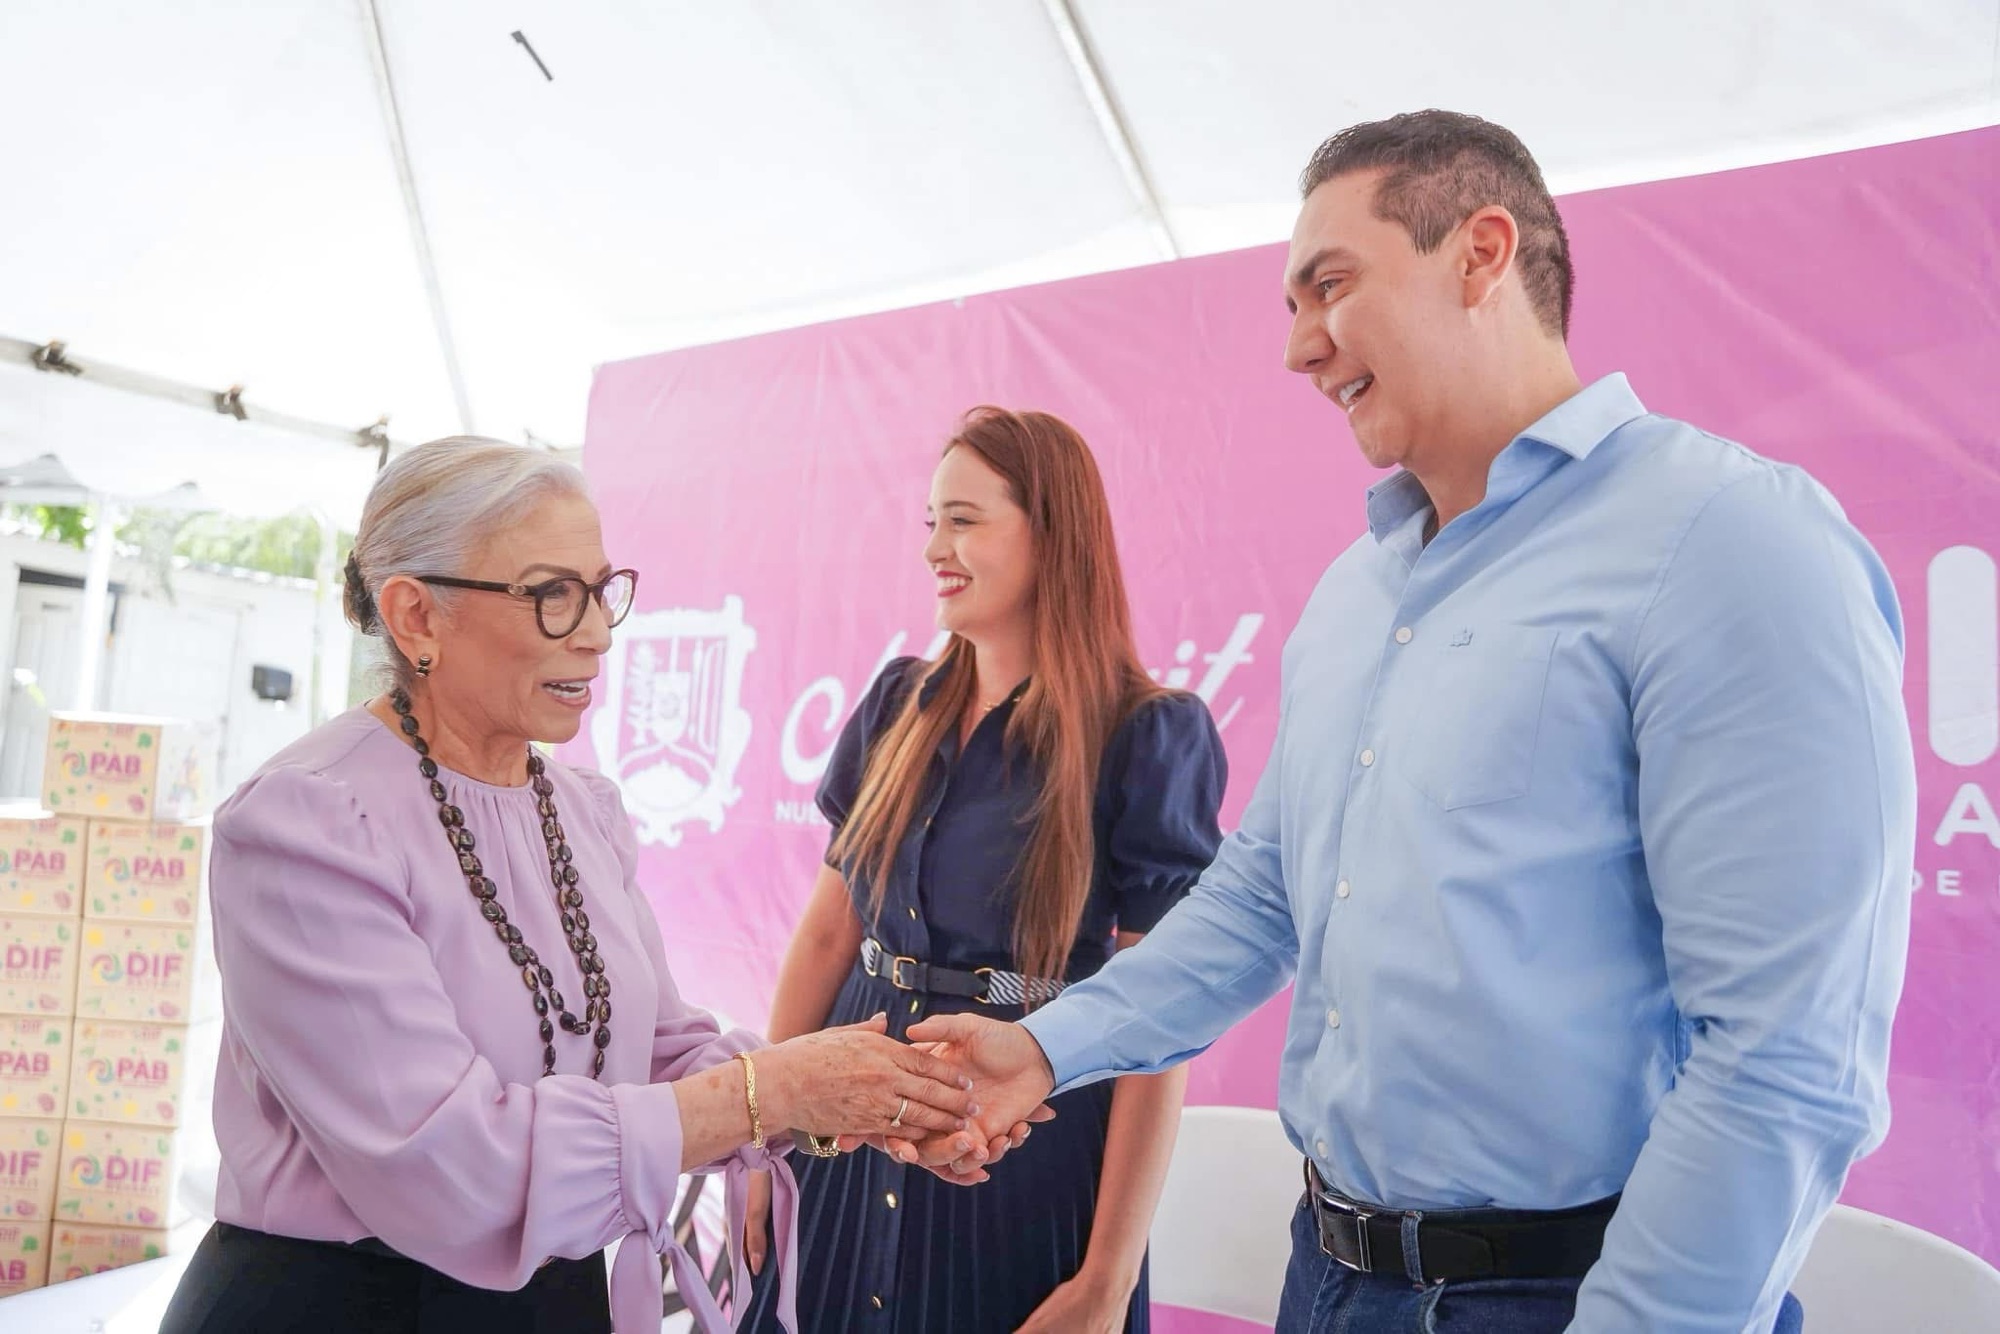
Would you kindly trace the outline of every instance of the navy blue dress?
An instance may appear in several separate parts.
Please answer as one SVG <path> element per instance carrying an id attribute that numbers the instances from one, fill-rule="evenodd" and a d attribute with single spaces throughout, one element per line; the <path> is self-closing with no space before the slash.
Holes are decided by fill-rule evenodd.
<path id="1" fill-rule="evenodd" d="M 1078 1273 L 1089 1241 L 1115 1081 L 1103 1081 L 1054 1098 L 1058 1116 L 994 1167 L 990 1182 L 971 1188 L 949 1185 L 870 1149 L 828 1160 L 792 1155 L 801 1191 L 798 1309 L 802 1333 L 1011 1334 L 1058 1285 Z M 872 932 L 888 951 L 956 970 L 1012 969 L 1013 876 L 1039 786 L 1032 764 L 1002 751 L 1012 698 L 982 719 L 960 753 L 956 728 L 942 742 Z M 1095 804 L 1096 868 L 1066 978 L 1077 981 L 1098 970 L 1115 950 L 1115 931 L 1148 932 L 1191 887 L 1219 847 L 1218 811 L 1226 779 L 1226 757 L 1207 707 L 1195 696 L 1175 694 L 1141 704 L 1116 732 L 1104 754 Z M 842 731 L 816 800 L 837 832 L 857 797 L 870 743 L 894 720 L 926 663 L 908 657 L 890 662 Z M 899 991 L 856 963 L 834 1003 L 828 1026 L 857 1022 L 887 1010 L 892 1037 L 928 1015 L 970 1011 L 1017 1020 L 1022 1008 Z M 773 1269 L 759 1279 L 748 1328 L 775 1334 Z M 1140 1334 L 1149 1328 L 1147 1279 L 1142 1269 L 1125 1328 Z M 870 885 L 862 871 L 846 868 L 858 914 L 870 922 Z"/>

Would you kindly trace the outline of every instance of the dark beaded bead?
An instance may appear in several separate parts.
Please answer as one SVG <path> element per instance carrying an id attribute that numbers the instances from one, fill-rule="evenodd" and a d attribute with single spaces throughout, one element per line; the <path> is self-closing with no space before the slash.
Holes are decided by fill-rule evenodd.
<path id="1" fill-rule="evenodd" d="M 411 702 L 406 692 L 398 688 L 391 695 L 392 709 L 400 716 L 409 714 L 411 710 Z"/>
<path id="2" fill-rule="evenodd" d="M 546 1045 L 544 1053 L 544 1074 L 553 1073 L 556 1061 L 556 1054 L 553 1045 Z"/>
<path id="3" fill-rule="evenodd" d="M 440 781 L 433 779 L 430 785 L 430 791 L 434 798 L 441 802 L 446 800 L 447 792 Z"/>
<path id="4" fill-rule="evenodd" d="M 523 967 L 522 974 L 524 983 L 531 992 L 538 992 L 539 980 L 533 968 Z"/>
<path id="5" fill-rule="evenodd" d="M 537 812 L 543 819 L 553 819 L 555 814 L 555 807 L 552 801 L 546 798 L 539 798 L 537 802 Z"/>
<path id="6" fill-rule="evenodd" d="M 515 943 L 508 940 L 507 933 L 509 929 L 509 924 L 503 922 L 494 924 L 494 929 L 497 937 L 504 944 L 510 944 Z"/>
<path id="7" fill-rule="evenodd" d="M 600 955 L 593 952 L 587 961 L 590 972 L 601 974 L 604 970 L 604 965 Z"/>
<path id="8" fill-rule="evenodd" d="M 593 1077 L 601 1077 L 605 1062 L 605 1053 L 600 1050 L 596 1054 L 593 1066 Z"/>
<path id="9" fill-rule="evenodd" d="M 576 886 L 581 876 L 573 864 L 564 866 L 562 870 L 562 877 L 565 883 L 570 886 Z"/>
<path id="10" fill-rule="evenodd" d="M 405 735 L 414 736 L 419 730 L 419 724 L 415 718 L 406 713 L 401 716 L 400 726 Z"/>
<path id="11" fill-rule="evenodd" d="M 590 927 L 590 920 L 587 914 L 582 911 L 578 911 L 575 915 L 578 928 L 587 931 Z"/>
<path id="12" fill-rule="evenodd" d="M 520 929 L 509 922 L 504 929 L 503 936 L 509 944 L 524 943 Z"/>
<path id="13" fill-rule="evenodd" d="M 563 895 L 563 903 L 572 908 L 579 908 L 583 906 L 583 896 L 580 891 L 572 887 Z"/>
<path id="14" fill-rule="evenodd" d="M 546 1018 L 542 1018 L 539 1029 L 542 1040 L 546 1043 L 552 1042 L 554 1033 L 554 1025 Z"/>
<path id="15" fill-rule="evenodd" d="M 412 746 L 420 756 L 428 757 L 430 753 L 430 748 L 427 742 L 420 737 L 412 737 Z"/>
<path id="16" fill-rule="evenodd" d="M 419 770 L 426 779 L 436 779 L 440 768 L 434 760 L 426 756 L 420 760 Z"/>
<path id="17" fill-rule="evenodd" d="M 452 805 L 442 806 L 439 813 L 441 823 L 448 828 L 455 828 L 463 824 L 463 815 L 460 809 Z"/>
<path id="18" fill-rule="evenodd" d="M 610 1020 L 612 1011 L 610 1003 L 608 999 L 600 999 L 598 1003 L 599 1011 L 599 1020 L 606 1023 Z"/>
<path id="19" fill-rule="evenodd" d="M 454 831 L 453 836 L 457 846 L 461 852 L 471 852 L 476 845 L 475 837 L 469 828 L 461 827 Z"/>
<path id="20" fill-rule="evenodd" d="M 593 934 L 585 932 L 582 937 L 582 942 L 585 949 L 589 951 L 595 951 L 597 948 L 597 942 Z"/>
<path id="21" fill-rule="evenodd" d="M 549 1013 L 549 1002 L 537 989 L 534 999 L 534 1007 L 538 1015 L 545 1016 Z"/>
<path id="22" fill-rule="evenodd" d="M 578 1023 L 574 1016 L 566 1012 L 559 1016 L 559 1024 L 565 1032 L 574 1033 L 578 1032 Z"/>
<path id="23" fill-rule="evenodd" d="M 545 987 L 553 987 L 553 974 L 551 970 L 545 966 L 539 967 L 539 976 L 542 983 Z"/>
<path id="24" fill-rule="evenodd" d="M 551 988 L 548 994 L 550 1003 L 557 1011 L 567 1012 L 567 1007 L 561 992 Z"/>
<path id="25" fill-rule="evenodd" d="M 493 900 L 487 900 L 481 904 L 481 914 L 490 922 L 497 923 L 505 920 L 505 910 Z"/>
<path id="26" fill-rule="evenodd" d="M 509 957 L 516 966 L 521 966 L 529 964 L 528 952 L 522 945 L 514 944 L 509 946 Z"/>
<path id="27" fill-rule="evenodd" d="M 552 819 L 545 819 L 542 824 L 542 831 L 546 839 L 551 839 L 555 838 L 556 822 Z"/>
<path id="28" fill-rule="evenodd" d="M 611 1031 L 607 1025 L 601 1025 L 597 1028 L 594 1038 L 595 1045 L 601 1050 L 607 1048 L 611 1040 Z"/>
<path id="29" fill-rule="evenodd" d="M 497 887 L 492 880 L 482 877 L 471 882 L 472 893 L 477 897 L 483 900 L 491 900 L 497 895 Z"/>
<path id="30" fill-rule="evenodd" d="M 459 858 L 461 869 L 469 876 L 476 876 L 482 874 L 483 866 L 477 857 L 470 853 L 462 853 Z"/>
<path id="31" fill-rule="evenodd" d="M 561 924 L 566 935 L 574 933 L 578 928 L 575 918 L 570 914 L 566 912 L 561 916 Z"/>
<path id="32" fill-rule="evenodd" d="M 565 842 L 558 850 L 558 856 L 566 865 L 572 861 L 573 855 L 570 847 Z"/>

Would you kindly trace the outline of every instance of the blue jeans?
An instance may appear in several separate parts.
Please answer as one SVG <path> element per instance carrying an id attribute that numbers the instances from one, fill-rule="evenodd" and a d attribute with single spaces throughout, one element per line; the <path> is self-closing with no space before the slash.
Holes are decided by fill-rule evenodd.
<path id="1" fill-rule="evenodd" d="M 1363 1274 L 1350 1270 L 1322 1253 L 1313 1216 L 1302 1197 L 1292 1219 L 1293 1248 L 1274 1334 L 1562 1334 L 1574 1316 L 1579 1279 L 1483 1279 L 1416 1287 L 1408 1277 L 1392 1272 Z M 1800 1334 L 1803 1328 L 1803 1307 L 1788 1293 L 1780 1310 L 1772 1334 Z"/>

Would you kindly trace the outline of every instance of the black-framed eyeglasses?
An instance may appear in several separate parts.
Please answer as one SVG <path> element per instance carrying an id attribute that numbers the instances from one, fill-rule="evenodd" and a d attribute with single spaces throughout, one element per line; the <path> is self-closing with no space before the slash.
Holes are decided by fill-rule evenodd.
<path id="1" fill-rule="evenodd" d="M 630 611 L 636 594 L 637 571 L 622 568 L 591 584 L 576 576 L 563 576 L 530 585 L 468 579 L 438 575 L 415 575 L 420 582 L 438 586 L 503 593 L 533 600 L 538 627 L 547 638 L 564 639 L 579 628 L 589 603 L 594 600 L 601 606 L 609 626 L 618 626 Z"/>

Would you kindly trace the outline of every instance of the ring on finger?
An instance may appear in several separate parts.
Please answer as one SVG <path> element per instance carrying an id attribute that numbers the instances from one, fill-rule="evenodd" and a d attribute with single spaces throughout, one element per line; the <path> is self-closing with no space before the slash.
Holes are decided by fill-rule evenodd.
<path id="1" fill-rule="evenodd" d="M 903 1124 L 903 1118 L 909 1106 L 909 1100 L 906 1096 L 900 1100 L 899 1106 L 890 1124 L 890 1129 L 900 1129 Z"/>

